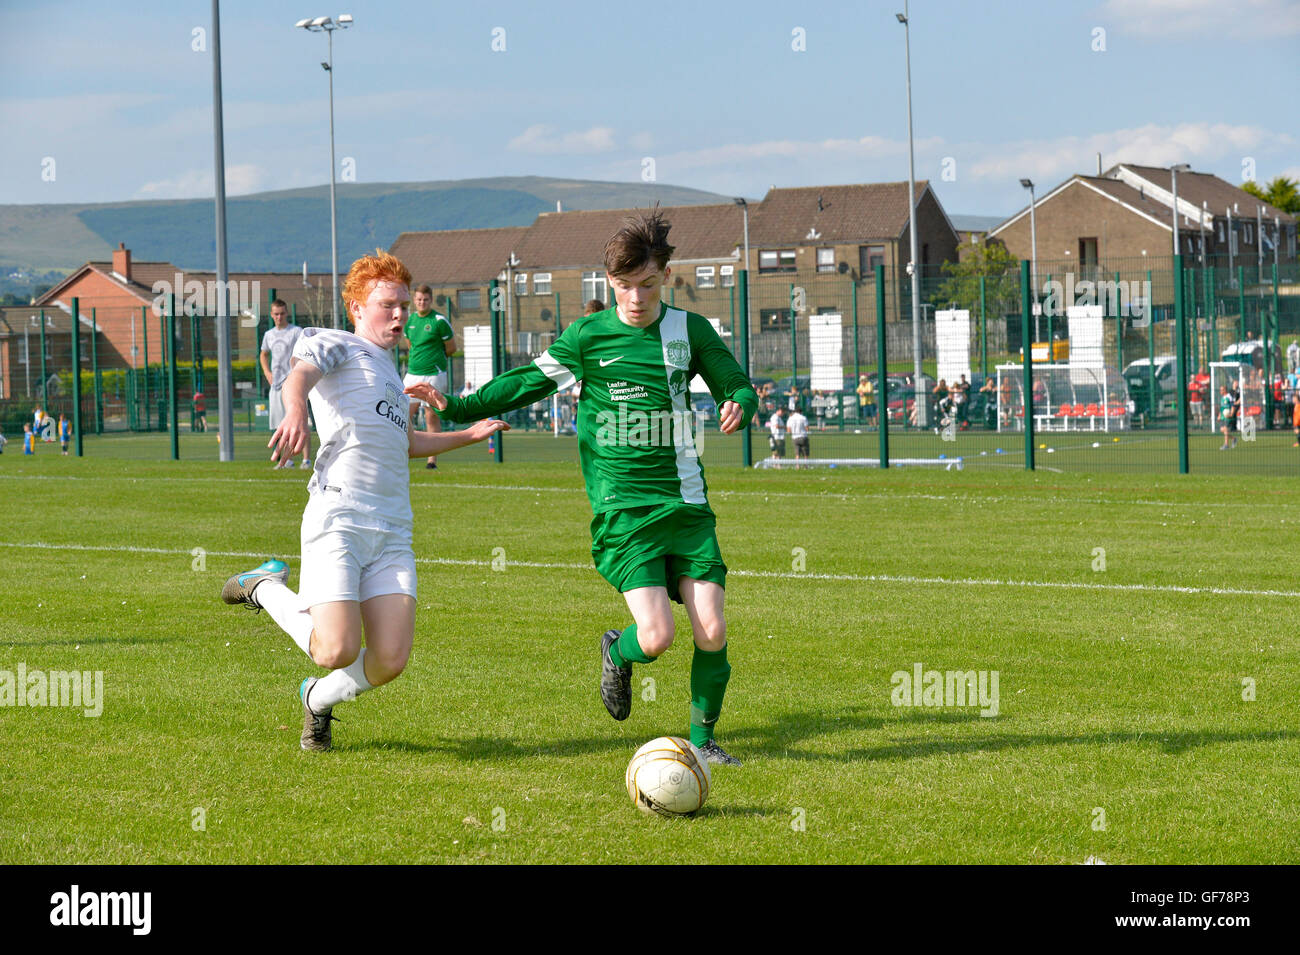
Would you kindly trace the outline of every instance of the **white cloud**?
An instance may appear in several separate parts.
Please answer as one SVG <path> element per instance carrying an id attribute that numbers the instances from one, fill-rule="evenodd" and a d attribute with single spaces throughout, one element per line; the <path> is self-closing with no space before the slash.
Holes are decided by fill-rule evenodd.
<path id="1" fill-rule="evenodd" d="M 214 175 L 211 169 L 190 169 L 175 177 L 147 182 L 138 189 L 134 198 L 145 199 L 205 198 L 214 195 Z M 264 171 L 255 164 L 227 165 L 225 172 L 227 196 L 246 195 L 266 188 L 266 176 Z"/>
<path id="2" fill-rule="evenodd" d="M 1101 152 L 1103 169 L 1125 162 L 1159 166 L 1188 161 L 1195 169 L 1214 163 L 1239 161 L 1251 151 L 1260 152 L 1288 145 L 1294 141 L 1290 136 L 1253 126 L 1203 122 L 1165 126 L 1150 124 L 1139 127 L 1045 140 L 1026 140 L 1001 146 L 973 144 L 958 150 L 974 157 L 966 160 L 964 174 L 978 180 L 1012 179 L 1026 177 L 1051 181 L 1079 173 L 1095 173 L 1095 154 Z"/>
<path id="3" fill-rule="evenodd" d="M 1136 34 L 1163 38 L 1197 36 L 1208 41 L 1225 37 L 1240 40 L 1271 40 L 1300 33 L 1300 5 L 1291 0 L 1237 0 L 1229 4 L 1220 0 L 1106 0 L 1098 12 L 1123 29 Z M 1109 26 L 1104 20 L 1099 26 Z"/>
<path id="4" fill-rule="evenodd" d="M 614 131 L 611 127 L 597 126 L 584 131 L 559 134 L 554 127 L 543 124 L 534 124 L 509 142 L 507 148 L 512 151 L 542 154 L 585 154 L 612 151 L 615 147 Z"/>

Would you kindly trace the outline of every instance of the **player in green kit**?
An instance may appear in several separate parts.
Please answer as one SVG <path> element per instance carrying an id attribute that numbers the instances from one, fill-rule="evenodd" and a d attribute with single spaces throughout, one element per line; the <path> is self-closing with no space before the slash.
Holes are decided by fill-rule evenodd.
<path id="1" fill-rule="evenodd" d="M 688 382 L 701 374 L 718 405 L 721 432 L 731 435 L 755 414 L 759 401 L 747 376 L 704 316 L 665 306 L 661 299 L 673 247 L 666 241 L 670 227 L 657 210 L 629 221 L 605 246 L 604 263 L 616 306 L 578 319 L 533 363 L 507 371 L 464 399 L 449 399 L 432 390 L 416 389 L 450 421 L 468 421 L 526 406 L 582 381 L 577 427 L 582 472 L 592 509 L 592 554 L 599 573 L 623 594 L 634 622 L 624 630 L 609 630 L 601 637 L 601 698 L 613 718 L 623 721 L 630 713 L 632 664 L 649 664 L 671 646 L 676 632 L 671 601 L 682 602 L 690 619 L 695 645 L 691 671 L 690 738 L 711 763 L 739 765 L 713 738 L 730 674 L 723 607 L 726 571 L 717 540 L 693 424 Z"/>
<path id="2" fill-rule="evenodd" d="M 422 383 L 429 384 L 442 392 L 448 389 L 448 369 L 450 358 L 456 351 L 454 333 L 447 319 L 433 311 L 433 294 L 429 285 L 421 285 L 415 292 L 413 298 L 414 307 L 403 331 L 409 350 L 408 368 L 403 380 L 404 387 Z M 426 411 L 425 431 L 429 433 L 441 433 L 441 418 Z M 426 405 L 424 401 L 412 401 L 410 409 L 410 421 L 416 422 L 419 405 Z M 436 455 L 427 458 L 426 469 L 436 469 Z"/>

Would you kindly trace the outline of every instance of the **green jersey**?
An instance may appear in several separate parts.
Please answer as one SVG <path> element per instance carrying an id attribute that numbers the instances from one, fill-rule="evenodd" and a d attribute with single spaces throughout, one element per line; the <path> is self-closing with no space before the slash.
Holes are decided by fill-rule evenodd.
<path id="1" fill-rule="evenodd" d="M 699 373 L 719 406 L 727 400 L 740 404 L 745 423 L 756 413 L 758 400 L 749 380 L 706 317 L 661 305 L 660 318 L 644 329 L 624 324 L 613 307 L 577 320 L 531 364 L 507 371 L 463 399 L 450 398 L 442 417 L 452 421 L 473 421 L 529 405 L 579 381 L 583 382 L 577 422 L 581 468 L 594 514 L 675 501 L 707 506 L 707 492 L 690 405 L 689 382 Z"/>
<path id="2" fill-rule="evenodd" d="M 1231 419 L 1235 417 L 1235 402 L 1233 394 L 1230 392 L 1220 396 L 1220 416 L 1224 419 Z"/>
<path id="3" fill-rule="evenodd" d="M 435 375 L 447 370 L 447 357 L 443 343 L 452 339 L 454 334 L 446 318 L 431 311 L 428 315 L 411 314 L 404 329 L 404 335 L 411 343 L 407 373 L 417 375 Z"/>

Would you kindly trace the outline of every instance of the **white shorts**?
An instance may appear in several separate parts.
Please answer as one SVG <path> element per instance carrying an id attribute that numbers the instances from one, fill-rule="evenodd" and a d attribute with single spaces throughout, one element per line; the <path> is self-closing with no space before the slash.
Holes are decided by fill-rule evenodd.
<path id="1" fill-rule="evenodd" d="M 300 597 L 307 606 L 338 601 L 365 601 L 378 596 L 396 593 L 417 597 L 416 575 L 411 528 L 362 515 L 351 509 L 335 506 L 323 493 L 312 496 L 304 512 L 301 533 Z"/>
<path id="2" fill-rule="evenodd" d="M 285 411 L 281 388 L 272 388 L 269 393 L 268 400 L 269 429 L 273 432 L 280 426 L 285 416 Z M 307 427 L 311 430 L 311 416 L 309 411 Z"/>
<path id="3" fill-rule="evenodd" d="M 446 370 L 435 375 L 416 375 L 408 373 L 404 376 L 403 383 L 404 387 L 409 387 L 416 384 L 429 384 L 446 396 L 448 385 L 448 378 Z M 412 396 L 407 395 L 411 402 L 418 403 L 422 406 L 427 407 L 427 403 Z"/>

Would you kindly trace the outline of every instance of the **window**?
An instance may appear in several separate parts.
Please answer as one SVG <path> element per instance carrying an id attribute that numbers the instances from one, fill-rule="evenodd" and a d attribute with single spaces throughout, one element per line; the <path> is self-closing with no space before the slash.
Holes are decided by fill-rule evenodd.
<path id="1" fill-rule="evenodd" d="M 825 247 L 816 249 L 816 266 L 818 272 L 833 272 L 835 269 L 835 256 L 833 248 Z"/>
<path id="2" fill-rule="evenodd" d="M 534 273 L 533 280 L 533 293 L 536 295 L 551 294 L 551 273 L 540 273 Z"/>
<path id="3" fill-rule="evenodd" d="M 519 273 L 514 276 L 515 288 L 515 292 L 516 296 L 526 296 L 528 293 L 527 273 Z"/>
<path id="4" fill-rule="evenodd" d="M 724 265 L 719 268 L 721 286 L 725 288 L 735 287 L 735 267 L 730 265 Z"/>
<path id="5" fill-rule="evenodd" d="M 1217 221 L 1217 234 L 1218 242 L 1221 243 L 1225 242 L 1225 229 L 1223 221 Z"/>
<path id="6" fill-rule="evenodd" d="M 715 287 L 715 268 L 712 266 L 700 266 L 695 268 L 696 287 L 699 289 L 710 289 Z"/>
<path id="7" fill-rule="evenodd" d="M 457 291 L 457 307 L 458 311 L 478 310 L 482 307 L 481 302 L 481 289 L 462 289 Z"/>
<path id="8" fill-rule="evenodd" d="M 765 272 L 796 271 L 796 250 L 790 249 L 788 250 L 772 250 L 759 252 L 759 272 Z"/>
<path id="9" fill-rule="evenodd" d="M 1246 222 L 1248 223 L 1243 223 L 1243 242 L 1248 245 L 1253 244 L 1253 224 Z"/>
<path id="10" fill-rule="evenodd" d="M 883 265 L 885 260 L 885 247 L 881 245 L 859 246 L 859 256 L 860 262 L 859 271 L 863 277 L 874 276 L 875 265 Z"/>
<path id="11" fill-rule="evenodd" d="M 760 309 L 760 327 L 762 331 L 788 330 L 790 326 L 790 310 L 787 308 L 769 309 Z"/>
<path id="12" fill-rule="evenodd" d="M 603 302 L 608 300 L 607 282 L 603 273 L 596 271 L 582 272 L 582 298 L 584 303 L 593 299 L 597 299 Z"/>

